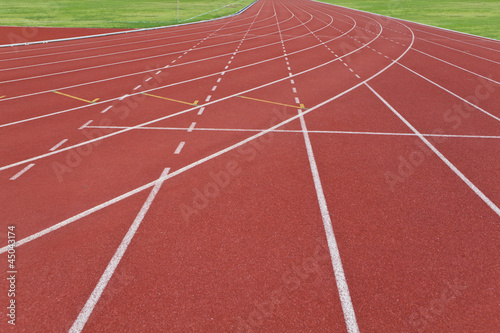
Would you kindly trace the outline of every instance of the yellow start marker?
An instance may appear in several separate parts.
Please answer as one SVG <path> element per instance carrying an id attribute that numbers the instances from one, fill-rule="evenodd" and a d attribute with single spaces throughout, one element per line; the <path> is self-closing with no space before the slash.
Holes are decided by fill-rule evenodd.
<path id="1" fill-rule="evenodd" d="M 3 98 L 7 96 L 5 95 L 1 96 L 0 97 L 1 100 Z"/>
<path id="2" fill-rule="evenodd" d="M 179 103 L 190 105 L 194 106 L 197 105 L 198 101 L 197 99 L 194 103 L 191 103 L 174 99 L 169 98 L 146 93 L 141 93 L 144 95 L 157 98 L 162 99 Z"/>
<path id="3" fill-rule="evenodd" d="M 89 103 L 94 103 L 100 99 L 98 98 L 97 98 L 91 101 L 81 98 L 67 94 L 54 90 L 52 91 L 54 93 L 68 97 L 79 100 Z"/>
<path id="4" fill-rule="evenodd" d="M 259 99 L 254 98 L 245 96 L 236 96 L 238 97 L 246 99 L 258 101 L 266 103 L 274 104 L 279 105 L 286 106 L 294 108 L 302 109 L 306 109 L 304 105 L 305 104 L 300 104 L 300 106 L 290 105 L 282 103 L 270 101 Z"/>

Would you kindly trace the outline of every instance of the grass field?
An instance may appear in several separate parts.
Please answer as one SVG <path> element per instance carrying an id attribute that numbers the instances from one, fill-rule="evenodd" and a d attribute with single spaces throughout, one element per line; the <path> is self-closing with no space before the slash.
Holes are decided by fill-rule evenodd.
<path id="1" fill-rule="evenodd" d="M 348 7 L 408 20 L 454 30 L 473 34 L 498 39 L 500 39 L 500 0 L 323 0 L 321 1 Z"/>
<path id="2" fill-rule="evenodd" d="M 131 28 L 138 28 L 168 25 L 177 23 L 177 0 L 14 0 L 0 0 L 0 25 L 9 26 L 65 27 Z M 254 0 L 180 0 L 180 19 L 181 23 L 218 17 L 234 13 L 252 2 Z M 198 16 L 204 13 L 208 14 Z"/>

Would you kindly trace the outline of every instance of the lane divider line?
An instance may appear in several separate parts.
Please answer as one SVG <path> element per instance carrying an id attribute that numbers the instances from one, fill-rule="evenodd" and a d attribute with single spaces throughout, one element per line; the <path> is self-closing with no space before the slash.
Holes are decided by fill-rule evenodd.
<path id="1" fill-rule="evenodd" d="M 254 98 L 246 96 L 235 96 L 237 97 L 252 100 L 258 101 L 266 103 L 274 104 L 284 106 L 293 107 L 291 108 L 296 108 L 300 109 L 304 107 L 300 106 L 292 105 L 282 103 L 265 100 Z"/>
<path id="2" fill-rule="evenodd" d="M 190 126 L 187 130 L 187 132 L 192 132 L 196 124 L 196 122 L 192 122 Z"/>
<path id="3" fill-rule="evenodd" d="M 82 98 L 67 94 L 60 92 L 56 90 L 51 91 L 57 94 L 65 96 L 71 98 L 86 102 L 91 104 L 96 102 L 100 99 L 98 98 L 97 98 L 93 100 L 92 101 L 88 100 Z"/>
<path id="4" fill-rule="evenodd" d="M 480 190 L 453 164 L 436 148 L 414 127 L 400 114 L 382 97 L 367 83 L 365 81 L 364 85 L 370 89 L 374 95 L 388 107 L 398 118 L 420 138 L 444 163 L 473 191 L 500 217 L 500 208 L 497 206 Z"/>
<path id="5" fill-rule="evenodd" d="M 170 168 L 165 168 L 160 177 L 161 180 L 156 183 L 133 222 L 106 268 L 89 298 L 80 312 L 69 331 L 71 333 L 81 332 L 105 289 L 132 240 L 160 189 L 169 172 Z"/>
<path id="6" fill-rule="evenodd" d="M 166 100 L 175 102 L 184 104 L 194 106 L 195 104 L 196 106 L 198 101 L 195 101 L 195 103 L 191 103 L 174 99 L 161 96 L 151 94 L 147 93 L 141 93 L 144 95 L 157 98 Z"/>
<path id="7" fill-rule="evenodd" d="M 374 132 L 352 131 L 324 130 L 308 130 L 308 133 L 321 134 L 338 134 L 361 135 L 371 135 L 394 136 L 417 136 L 416 134 L 408 132 L 409 133 L 397 132 Z M 145 130 L 177 130 L 184 131 L 189 128 L 183 127 L 145 127 L 115 126 L 99 126 L 89 126 L 86 128 L 105 129 L 122 129 Z M 434 137 L 457 138 L 489 139 L 500 139 L 500 135 L 495 136 L 489 135 L 464 135 L 446 134 L 423 133 L 423 137 Z M 197 131 L 219 131 L 242 132 L 261 132 L 266 129 L 253 129 L 231 128 L 207 128 L 199 127 L 192 130 Z M 279 130 L 277 129 L 269 132 L 290 133 L 302 133 L 302 130 Z"/>

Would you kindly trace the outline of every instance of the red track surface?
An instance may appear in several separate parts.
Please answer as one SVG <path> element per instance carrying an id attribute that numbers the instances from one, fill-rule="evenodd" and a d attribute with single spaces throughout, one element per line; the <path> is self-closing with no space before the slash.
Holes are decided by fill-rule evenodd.
<path id="1" fill-rule="evenodd" d="M 324 331 L 343 332 L 500 332 L 499 237 L 500 42 L 306 0 L 261 0 L 239 16 L 194 25 L 80 40 L 0 49 L 0 169 L 1 259 L 7 275 L 7 226 L 16 225 L 15 297 L 8 297 L 8 282 L 0 294 L 0 331 L 39 332 L 156 332 L 219 331 L 254 332 Z M 8 325 L 7 306 L 12 298 L 16 303 L 16 326 Z"/>

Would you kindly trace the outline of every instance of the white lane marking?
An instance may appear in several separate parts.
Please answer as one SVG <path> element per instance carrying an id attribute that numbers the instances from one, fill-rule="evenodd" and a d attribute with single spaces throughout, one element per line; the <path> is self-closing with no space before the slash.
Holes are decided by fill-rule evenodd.
<path id="1" fill-rule="evenodd" d="M 308 133 L 323 134 L 341 134 L 364 135 L 373 135 L 396 136 L 418 136 L 413 133 L 383 132 L 374 132 L 352 131 L 319 130 L 308 130 Z M 189 128 L 181 127 L 138 127 L 140 128 L 123 126 L 89 126 L 86 128 L 107 129 L 123 129 L 146 130 L 176 130 L 185 131 Z M 443 134 L 421 134 L 425 137 L 436 137 L 459 138 L 493 139 L 500 139 L 500 136 L 482 135 L 465 135 Z M 203 128 L 199 127 L 194 129 L 196 131 L 223 131 L 246 132 L 260 132 L 266 129 L 252 129 L 230 128 Z M 302 133 L 302 130 L 279 130 L 277 129 L 270 132 L 289 133 Z"/>
<path id="2" fill-rule="evenodd" d="M 350 72 L 353 72 L 352 68 L 348 68 Z"/>
<path id="3" fill-rule="evenodd" d="M 142 86 L 140 85 L 136 86 L 133 90 L 136 90 L 140 88 Z"/>
<path id="4" fill-rule="evenodd" d="M 145 81 L 147 82 L 151 80 L 152 78 L 153 77 L 148 77 Z"/>
<path id="5" fill-rule="evenodd" d="M 113 107 L 112 105 L 110 106 L 109 106 L 102 111 L 101 112 L 101 113 L 105 113 Z"/>
<path id="6" fill-rule="evenodd" d="M 498 207 L 481 191 L 461 172 L 436 148 L 414 127 L 402 116 L 383 98 L 369 85 L 366 82 L 365 84 L 373 93 L 376 96 L 408 127 L 439 157 L 460 179 L 482 199 L 499 217 L 500 215 L 500 208 Z"/>
<path id="7" fill-rule="evenodd" d="M 221 75 L 222 77 L 225 73 L 225 72 L 226 71 L 221 72 L 220 76 Z M 234 69 L 233 68 L 233 70 L 234 70 Z"/>
<path id="8" fill-rule="evenodd" d="M 205 108 L 206 107 L 201 107 L 197 114 L 198 115 L 202 115 Z"/>
<path id="9" fill-rule="evenodd" d="M 361 77 L 357 74 L 354 75 L 358 78 L 359 78 Z"/>
<path id="10" fill-rule="evenodd" d="M 221 82 L 222 78 L 218 78 L 217 81 L 217 83 Z"/>
<path id="11" fill-rule="evenodd" d="M 297 91 L 295 87 L 292 87 L 292 91 L 295 93 L 297 93 Z"/>
<path id="12" fill-rule="evenodd" d="M 452 92 L 437 83 L 418 73 L 398 62 L 396 62 L 398 65 L 404 68 L 429 82 L 445 91 L 459 99 L 468 104 L 487 115 L 493 118 L 498 121 L 500 121 L 500 118 L 490 113 L 476 105 Z"/>
<path id="13" fill-rule="evenodd" d="M 192 122 L 190 126 L 187 130 L 187 132 L 192 132 L 196 124 L 196 122 Z"/>
<path id="14" fill-rule="evenodd" d="M 181 141 L 183 142 L 180 142 L 175 151 L 174 154 L 180 154 L 181 151 L 185 144 L 185 142 Z"/>
<path id="15" fill-rule="evenodd" d="M 160 70 L 156 72 L 157 75 L 161 73 L 161 70 Z"/>
<path id="16" fill-rule="evenodd" d="M 224 70 L 225 69 L 226 71 L 229 67 L 230 66 L 225 66 Z"/>
<path id="17" fill-rule="evenodd" d="M 125 98 L 129 96 L 128 94 L 125 94 L 119 98 L 119 100 L 123 100 Z"/>
<path id="18" fill-rule="evenodd" d="M 35 165 L 34 163 L 31 163 L 12 177 L 11 176 L 10 180 L 16 180 L 18 178 L 27 171 Z"/>
<path id="19" fill-rule="evenodd" d="M 67 141 L 69 140 L 67 139 L 63 139 L 63 140 L 56 144 L 56 145 L 49 149 L 49 151 L 54 151 L 62 145 Z"/>
<path id="20" fill-rule="evenodd" d="M 177 60 L 178 59 L 174 59 L 171 63 L 172 64 L 174 64 Z"/>
<path id="21" fill-rule="evenodd" d="M 343 268 L 339 251 L 333 229 L 329 211 L 324 194 L 312 147 L 303 115 L 302 110 L 299 108 L 300 121 L 312 175 L 319 205 L 332 263 L 336 283 L 347 328 L 349 333 L 359 333 L 359 329 L 357 324 L 356 317 Z"/>
<path id="22" fill-rule="evenodd" d="M 298 97 L 295 97 L 295 102 L 298 104 L 300 104 L 300 101 Z"/>
<path id="23" fill-rule="evenodd" d="M 415 48 L 412 48 L 413 51 L 416 51 L 423 54 L 427 56 L 435 59 L 462 70 L 472 74 L 478 76 L 495 83 L 500 85 L 500 82 L 494 80 L 490 78 L 466 69 L 462 67 L 449 62 L 437 57 L 433 56 L 429 54 L 419 50 Z"/>
<path id="24" fill-rule="evenodd" d="M 211 91 L 215 91 L 217 87 L 218 86 L 213 86 Z"/>
<path id="25" fill-rule="evenodd" d="M 488 58 L 485 58 L 471 53 L 467 52 L 451 47 L 441 44 L 437 43 L 421 38 L 418 39 L 432 44 L 433 44 L 446 48 L 462 53 L 477 58 L 490 62 L 497 63 L 495 64 L 500 64 L 500 62 L 495 61 Z"/>
<path id="26" fill-rule="evenodd" d="M 90 120 L 84 124 L 80 127 L 77 129 L 79 130 L 83 129 L 88 125 L 91 123 L 92 123 L 93 120 Z"/>
<path id="27" fill-rule="evenodd" d="M 205 101 L 208 102 L 209 102 L 212 96 L 210 95 L 208 95 Z"/>
<path id="28" fill-rule="evenodd" d="M 152 203 L 160 189 L 163 183 L 163 179 L 168 175 L 170 168 L 165 168 L 161 175 L 160 181 L 156 183 L 135 219 L 124 237 L 97 284 L 69 331 L 71 333 L 78 333 L 82 331 L 88 319 L 92 313 L 103 292 L 114 273 L 116 269 L 132 240 L 142 222 Z"/>
<path id="29" fill-rule="evenodd" d="M 291 84 L 295 84 L 294 80 L 292 79 L 290 80 Z"/>

